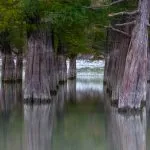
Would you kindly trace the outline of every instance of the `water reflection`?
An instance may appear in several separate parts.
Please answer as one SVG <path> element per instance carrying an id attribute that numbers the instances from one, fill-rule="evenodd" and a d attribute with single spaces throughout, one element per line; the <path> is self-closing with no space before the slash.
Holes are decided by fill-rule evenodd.
<path id="1" fill-rule="evenodd" d="M 5 150 L 22 150 L 23 141 L 22 140 L 22 123 L 23 125 L 22 118 L 20 117 L 22 114 L 22 109 L 21 105 L 20 105 L 22 101 L 21 96 L 22 98 L 22 90 L 20 90 L 22 86 L 21 84 L 3 84 L 1 85 L 0 94 L 0 149 Z"/>
<path id="2" fill-rule="evenodd" d="M 118 113 L 114 108 L 107 116 L 107 134 L 108 146 L 108 150 L 146 150 L 146 110 L 144 110 L 142 114 L 137 114 L 133 115 L 129 114 L 122 114 Z"/>
<path id="3" fill-rule="evenodd" d="M 52 133 L 54 118 L 54 114 L 55 110 L 54 103 L 46 105 L 24 105 L 24 124 L 25 142 L 25 149 L 28 150 L 46 150 L 51 149 L 51 143 Z"/>
<path id="4" fill-rule="evenodd" d="M 61 85 L 59 87 L 57 95 L 52 96 L 52 101 L 50 104 L 36 105 L 30 105 L 22 104 L 22 84 L 2 84 L 0 91 L 0 150 L 146 150 L 146 140 L 147 142 L 147 150 L 150 149 L 149 138 L 150 140 L 150 119 L 146 120 L 146 111 L 144 110 L 142 114 L 131 115 L 127 114 L 120 114 L 114 109 L 106 113 L 104 111 L 102 84 L 102 78 L 98 78 L 102 76 L 102 67 L 98 72 L 96 71 L 87 75 L 87 71 L 92 70 L 93 65 L 88 68 L 84 63 L 77 70 L 77 80 L 69 80 L 67 84 Z M 146 129 L 146 123 L 148 123 L 147 128 L 147 132 Z"/>

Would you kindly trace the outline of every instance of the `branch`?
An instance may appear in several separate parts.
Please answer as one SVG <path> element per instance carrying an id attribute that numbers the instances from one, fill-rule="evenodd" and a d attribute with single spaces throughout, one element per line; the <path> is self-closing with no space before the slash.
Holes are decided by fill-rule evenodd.
<path id="1" fill-rule="evenodd" d="M 113 2 L 107 5 L 102 5 L 98 7 L 86 6 L 84 6 L 84 8 L 91 9 L 95 10 L 98 9 L 105 7 L 110 7 L 111 6 L 122 2 L 126 0 L 119 0 L 114 2 Z"/>
<path id="2" fill-rule="evenodd" d="M 139 10 L 134 10 L 136 11 L 128 12 L 124 12 L 112 13 L 107 16 L 112 17 L 113 17 L 121 15 L 135 15 L 139 13 Z"/>
<path id="3" fill-rule="evenodd" d="M 131 37 L 129 34 L 121 30 L 115 28 L 111 26 L 106 27 L 114 31 L 122 34 L 128 37 Z"/>
<path id="4" fill-rule="evenodd" d="M 115 24 L 115 26 L 121 27 L 121 26 L 134 25 L 136 24 L 136 20 L 130 22 L 119 24 Z"/>

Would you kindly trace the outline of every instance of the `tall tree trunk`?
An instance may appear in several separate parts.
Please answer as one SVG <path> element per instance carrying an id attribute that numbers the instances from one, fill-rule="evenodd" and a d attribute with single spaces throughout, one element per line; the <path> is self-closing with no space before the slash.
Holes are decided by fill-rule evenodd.
<path id="1" fill-rule="evenodd" d="M 146 101 L 146 94 L 147 74 L 147 60 L 148 40 L 148 33 L 147 24 L 149 21 L 149 9 L 150 9 L 148 0 L 141 0 L 143 1 L 139 1 L 139 8 L 140 14 L 138 15 L 136 20 L 136 24 L 132 32 L 131 39 L 129 46 L 125 64 L 125 68 L 123 76 L 122 86 L 120 91 L 119 100 L 119 104 L 118 106 L 120 110 L 123 109 L 129 108 L 131 109 L 135 108 L 136 109 L 140 109 L 142 101 Z"/>
<path id="2" fill-rule="evenodd" d="M 11 49 L 10 45 L 6 45 L 8 46 L 5 46 L 2 54 L 2 81 L 5 82 L 14 82 L 15 80 L 15 65 L 13 55 L 12 57 Z"/>
<path id="3" fill-rule="evenodd" d="M 69 60 L 69 64 L 68 75 L 68 79 L 75 79 L 76 77 L 76 57 L 71 57 Z"/>
<path id="4" fill-rule="evenodd" d="M 56 74 L 55 61 L 54 47 L 53 42 L 53 34 L 52 36 L 53 32 L 51 31 L 50 31 L 46 33 L 46 47 L 48 54 L 47 52 L 47 57 L 48 55 L 49 59 L 47 59 L 47 71 L 49 76 L 50 86 L 49 84 L 50 88 L 50 91 L 51 95 L 56 95 L 57 91 L 57 78 Z"/>
<path id="5" fill-rule="evenodd" d="M 61 40 L 59 40 L 58 47 L 58 51 L 57 52 L 58 54 L 57 59 L 58 63 L 59 77 L 59 82 L 60 84 L 66 82 L 67 80 L 67 66 L 66 62 L 65 49 L 64 45 Z"/>
<path id="6" fill-rule="evenodd" d="M 49 67 L 47 63 L 49 59 L 49 55 L 50 51 L 47 51 L 46 46 L 46 38 L 45 31 L 44 33 L 41 29 L 37 29 L 36 31 L 31 32 L 29 36 L 28 37 L 28 49 L 27 60 L 25 76 L 25 84 L 24 95 L 24 99 L 31 101 L 35 101 L 42 102 L 47 101 L 51 99 L 50 90 L 50 88 L 49 83 L 50 85 L 49 75 L 48 71 Z"/>
<path id="7" fill-rule="evenodd" d="M 119 91 L 121 87 L 121 84 L 123 76 L 125 65 L 126 58 L 128 47 L 130 40 L 130 38 L 125 35 L 123 35 L 114 31 L 110 29 L 108 31 L 107 47 L 108 45 L 107 52 L 108 50 L 105 60 L 105 65 L 104 80 L 104 84 L 106 88 L 106 92 L 108 93 L 111 98 L 111 104 L 113 105 L 117 105 L 118 103 L 119 95 Z M 123 30 L 128 33 L 129 33 L 132 28 L 134 28 L 131 26 L 130 28 L 129 26 L 125 28 L 123 26 L 122 29 Z"/>
<path id="8" fill-rule="evenodd" d="M 16 64 L 16 81 L 21 82 L 22 82 L 23 66 L 23 58 L 22 53 L 20 53 L 17 55 Z"/>

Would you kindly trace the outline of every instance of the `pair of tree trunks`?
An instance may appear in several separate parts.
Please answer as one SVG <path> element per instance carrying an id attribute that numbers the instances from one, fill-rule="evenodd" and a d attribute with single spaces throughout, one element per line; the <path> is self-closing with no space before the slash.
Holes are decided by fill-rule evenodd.
<path id="1" fill-rule="evenodd" d="M 118 32 L 117 38 L 114 40 L 119 42 L 118 46 L 114 46 L 114 51 L 110 52 L 106 60 L 105 81 L 108 87 L 108 91 L 110 94 L 112 98 L 112 103 L 114 99 L 115 100 L 117 101 L 117 106 L 121 112 L 122 111 L 132 109 L 140 110 L 142 106 L 143 102 L 144 104 L 146 100 L 147 74 L 147 66 L 148 58 L 147 60 L 148 42 L 148 32 L 149 12 L 150 6 L 148 0 L 139 0 L 138 9 L 139 13 L 137 15 L 135 19 L 136 23 L 131 31 L 131 33 L 127 31 L 126 25 L 123 29 L 127 33 L 126 35 L 121 33 L 121 32 L 116 31 L 114 32 Z M 118 36 L 122 34 L 122 38 Z"/>

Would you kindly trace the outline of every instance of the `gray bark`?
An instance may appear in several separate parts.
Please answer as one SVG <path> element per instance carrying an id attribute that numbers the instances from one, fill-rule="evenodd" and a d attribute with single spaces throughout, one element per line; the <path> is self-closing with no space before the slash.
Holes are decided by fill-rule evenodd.
<path id="1" fill-rule="evenodd" d="M 149 20 L 149 10 L 150 8 L 148 4 L 148 0 L 141 0 L 143 1 L 139 1 L 139 7 L 140 15 L 137 16 L 136 21 L 137 22 L 132 32 L 131 40 L 129 46 L 125 64 L 125 68 L 123 76 L 122 84 L 119 96 L 119 103 L 118 105 L 119 109 L 129 108 L 131 109 L 135 108 L 136 109 L 140 109 L 142 101 L 146 101 L 146 94 L 147 74 L 147 60 L 148 40 L 148 30 L 147 23 Z"/>
<path id="2" fill-rule="evenodd" d="M 16 75 L 16 81 L 21 82 L 22 82 L 22 78 L 23 68 L 23 58 L 22 53 L 17 55 L 16 64 L 16 71 L 15 69 L 16 73 L 15 72 Z"/>
<path id="3" fill-rule="evenodd" d="M 15 97 L 16 99 L 15 90 L 15 84 L 5 83 L 3 83 L 1 88 L 0 91 L 0 111 L 4 113 L 10 113 L 13 108 L 15 104 Z"/>
<path id="4" fill-rule="evenodd" d="M 50 58 L 49 59 L 50 54 L 49 56 L 50 51 L 48 50 L 47 52 L 46 43 L 46 37 L 45 32 L 39 29 L 39 30 L 32 32 L 28 38 L 28 47 L 27 62 L 25 74 L 25 80 L 24 99 L 27 100 L 32 101 L 36 101 L 37 99 L 37 102 L 48 101 L 51 99 L 50 90 L 50 86 L 49 73 L 47 70 L 50 68 L 48 64 L 47 63 Z"/>
<path id="5" fill-rule="evenodd" d="M 14 82 L 15 80 L 15 67 L 14 60 L 12 59 L 14 59 L 11 53 L 5 53 L 3 54 L 2 55 L 2 81 L 5 82 Z"/>
<path id="6" fill-rule="evenodd" d="M 62 54 L 58 54 L 58 58 L 57 56 L 58 60 L 58 67 L 59 73 L 58 71 L 59 77 L 59 82 L 60 84 L 66 82 L 67 80 L 67 67 L 66 60 L 66 56 L 65 56 Z"/>

